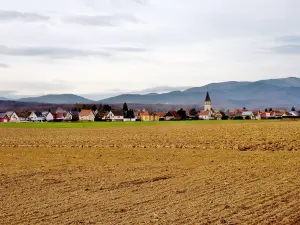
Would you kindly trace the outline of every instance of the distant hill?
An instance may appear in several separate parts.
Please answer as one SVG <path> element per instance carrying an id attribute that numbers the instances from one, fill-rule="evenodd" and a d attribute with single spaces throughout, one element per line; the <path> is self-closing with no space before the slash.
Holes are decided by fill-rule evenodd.
<path id="1" fill-rule="evenodd" d="M 4 97 L 0 97 L 0 101 L 1 100 L 5 101 L 3 100 L 9 100 L 9 99 Z"/>
<path id="2" fill-rule="evenodd" d="M 250 83 L 252 82 L 243 82 L 231 81 L 227 81 L 229 82 L 213 83 L 200 87 L 196 87 L 190 88 L 184 91 L 185 92 L 203 92 L 216 90 L 220 90 L 220 89 L 224 90 L 228 90 L 236 88 Z"/>
<path id="3" fill-rule="evenodd" d="M 213 108 L 235 108 L 239 107 L 256 108 L 279 107 L 289 108 L 293 106 L 300 109 L 300 78 L 294 77 L 287 77 L 289 78 L 263 80 L 252 82 L 245 81 L 245 82 L 230 81 L 226 82 L 214 83 L 199 87 L 194 87 L 184 90 L 184 87 L 178 87 L 178 91 L 173 87 L 161 87 L 146 89 L 150 92 L 143 94 L 139 93 L 123 94 L 98 101 L 94 101 L 74 94 L 68 94 L 46 95 L 38 97 L 23 98 L 14 101 L 36 103 L 59 104 L 73 104 L 77 103 L 88 104 L 98 104 L 102 103 L 113 104 L 122 104 L 126 102 L 132 105 L 145 105 L 149 108 L 149 105 L 171 106 L 182 105 L 195 105 L 201 107 L 208 90 L 212 99 Z M 167 90 L 172 90 L 171 92 L 161 93 Z M 8 99 L 2 98 L 4 100 Z"/>
<path id="4" fill-rule="evenodd" d="M 196 87 L 190 88 L 184 91 L 173 91 L 168 93 L 158 94 L 146 94 L 142 95 L 136 94 L 125 94 L 101 100 L 104 103 L 120 103 L 124 102 L 133 103 L 160 104 L 183 104 L 187 105 L 196 104 L 202 105 L 205 97 L 206 91 L 209 91 L 212 99 L 213 106 L 217 108 L 227 108 L 246 107 L 250 108 L 273 107 L 292 107 L 290 106 L 300 107 L 300 78 L 292 77 L 287 78 L 264 80 L 253 82 L 239 82 L 233 81 L 209 84 L 201 87 Z"/>
<path id="5" fill-rule="evenodd" d="M 58 104 L 66 104 L 85 103 L 92 103 L 93 101 L 77 95 L 71 94 L 59 94 L 55 95 L 46 95 L 37 97 L 33 97 L 25 98 L 18 99 L 18 101 L 25 102 L 47 103 Z"/>

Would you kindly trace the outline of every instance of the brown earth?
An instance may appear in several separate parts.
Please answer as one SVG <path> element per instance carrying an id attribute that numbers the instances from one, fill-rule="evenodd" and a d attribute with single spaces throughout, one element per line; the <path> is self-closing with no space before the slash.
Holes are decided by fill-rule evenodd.
<path id="1" fill-rule="evenodd" d="M 243 151 L 250 150 L 268 150 L 272 151 L 281 150 L 298 150 L 300 145 L 300 122 L 270 122 L 266 123 L 249 123 L 215 124 L 182 124 L 178 125 L 162 123 L 162 125 L 152 126 L 121 127 L 99 128 L 77 128 L 61 129 L 49 128 L 45 129 L 37 128 L 4 128 L 0 129 L 0 147 L 11 147 L 50 148 L 54 147 L 59 148 L 151 148 L 177 148 L 200 149 L 234 149 Z"/>
<path id="2" fill-rule="evenodd" d="M 272 123 L 197 125 L 167 125 L 151 127 L 133 127 L 90 129 L 0 129 L 0 212 L 0 224 L 300 224 L 300 150 L 299 139 L 300 123 Z"/>

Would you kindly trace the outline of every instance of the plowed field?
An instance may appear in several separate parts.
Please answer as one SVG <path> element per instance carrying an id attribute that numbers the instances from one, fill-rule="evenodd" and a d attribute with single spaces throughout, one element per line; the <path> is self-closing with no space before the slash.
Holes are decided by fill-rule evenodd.
<path id="1" fill-rule="evenodd" d="M 134 127 L 119 127 L 92 129 L 64 129 L 4 128 L 0 129 L 0 224 L 300 224 L 300 122 L 271 122 L 267 123 L 227 124 L 205 124 L 169 125 L 165 123 L 156 126 Z"/>

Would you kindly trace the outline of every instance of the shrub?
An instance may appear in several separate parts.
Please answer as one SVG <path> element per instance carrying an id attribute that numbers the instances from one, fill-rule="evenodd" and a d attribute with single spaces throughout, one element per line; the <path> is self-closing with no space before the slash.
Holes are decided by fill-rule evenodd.
<path id="1" fill-rule="evenodd" d="M 243 120 L 243 117 L 241 116 L 236 116 L 232 119 L 237 120 Z"/>

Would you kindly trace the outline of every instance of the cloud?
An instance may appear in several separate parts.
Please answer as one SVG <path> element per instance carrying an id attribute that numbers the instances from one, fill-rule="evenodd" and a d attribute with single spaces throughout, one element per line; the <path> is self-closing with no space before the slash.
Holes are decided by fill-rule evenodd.
<path id="1" fill-rule="evenodd" d="M 299 43 L 300 41 L 300 36 L 296 35 L 285 35 L 287 36 L 282 36 L 277 38 L 276 41 L 280 42 L 281 43 Z"/>
<path id="2" fill-rule="evenodd" d="M 294 44 L 285 44 L 287 45 L 282 45 L 276 46 L 271 48 L 272 51 L 279 54 L 285 54 L 296 55 L 300 54 L 300 45 Z"/>
<path id="3" fill-rule="evenodd" d="M 9 68 L 9 65 L 4 63 L 0 63 L 0 68 Z"/>
<path id="4" fill-rule="evenodd" d="M 267 49 L 278 54 L 295 55 L 296 55 L 300 54 L 300 36 L 298 35 L 283 35 L 285 36 L 276 37 L 275 40 L 275 46 L 269 47 L 271 48 Z"/>
<path id="5" fill-rule="evenodd" d="M 148 51 L 144 48 L 134 47 L 103 47 L 95 49 L 77 49 L 73 48 L 51 47 L 17 47 L 13 48 L 1 45 L 0 46 L 0 55 L 11 56 L 21 56 L 38 57 L 61 58 L 87 57 L 89 56 L 102 57 L 110 57 L 117 53 L 125 52 L 138 53 Z M 2 67 L 5 67 L 6 64 L 2 64 Z M 0 66 L 1 68 L 1 63 Z"/>
<path id="6" fill-rule="evenodd" d="M 13 56 L 30 56 L 34 57 L 41 56 L 53 58 L 63 58 L 84 57 L 89 56 L 108 57 L 112 55 L 108 52 L 99 50 L 77 49 L 72 48 L 50 47 L 22 47 L 12 48 L 5 46 L 0 46 L 0 55 Z"/>
<path id="7" fill-rule="evenodd" d="M 4 91 L 0 91 L 0 97 L 12 98 L 13 99 L 29 96 L 34 95 L 40 95 L 45 94 L 49 92 L 55 92 L 64 93 L 69 91 L 71 92 L 74 88 L 75 86 L 70 82 L 66 80 L 61 80 L 55 79 L 57 80 L 48 80 L 42 81 L 38 80 L 34 81 L 24 80 L 12 81 L 8 80 L 4 83 L 0 83 L 0 89 L 7 89 Z M 6 90 L 9 89 L 9 91 Z"/>
<path id="8" fill-rule="evenodd" d="M 50 19 L 50 17 L 43 15 L 41 15 L 36 13 L 32 13 L 24 12 L 26 13 L 15 11 L 8 11 L 0 10 L 0 21 L 6 21 L 17 20 L 25 22 L 33 22 L 46 21 Z"/>
<path id="9" fill-rule="evenodd" d="M 92 15 L 94 16 L 88 15 L 83 15 L 71 16 L 63 18 L 62 19 L 63 22 L 77 24 L 85 26 L 98 26 L 107 27 L 114 26 L 118 26 L 124 23 L 138 23 L 139 21 L 137 18 L 132 15 L 128 14 L 113 14 L 111 15 Z"/>

